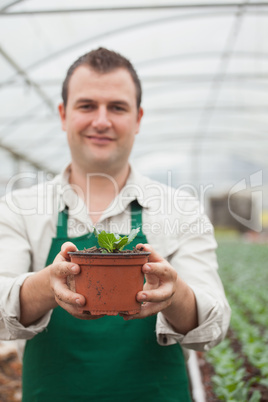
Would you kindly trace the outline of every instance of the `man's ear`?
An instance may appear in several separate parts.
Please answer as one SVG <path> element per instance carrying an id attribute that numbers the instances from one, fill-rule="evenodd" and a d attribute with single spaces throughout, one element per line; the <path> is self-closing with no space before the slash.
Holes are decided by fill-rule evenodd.
<path id="1" fill-rule="evenodd" d="M 142 107 L 140 107 L 138 111 L 137 121 L 137 125 L 136 134 L 138 134 L 140 127 L 141 120 L 143 116 L 144 112 Z"/>
<path id="2" fill-rule="evenodd" d="M 66 111 L 63 103 L 60 103 L 58 106 L 59 116 L 60 114 L 61 122 L 62 130 L 65 131 L 66 131 Z"/>

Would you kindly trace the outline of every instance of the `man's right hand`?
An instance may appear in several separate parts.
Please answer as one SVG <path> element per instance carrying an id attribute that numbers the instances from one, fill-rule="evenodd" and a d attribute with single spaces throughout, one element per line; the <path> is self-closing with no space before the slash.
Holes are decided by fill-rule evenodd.
<path id="1" fill-rule="evenodd" d="M 70 258 L 67 252 L 77 251 L 77 247 L 71 242 L 67 242 L 62 245 L 60 253 L 55 258 L 53 263 L 50 267 L 50 283 L 53 294 L 56 302 L 59 305 L 69 313 L 77 318 L 86 320 L 91 319 L 96 319 L 104 316 L 103 315 L 93 316 L 83 313 L 83 306 L 85 305 L 86 301 L 85 297 L 82 295 L 72 291 L 68 285 L 68 277 L 76 275 L 80 272 L 80 265 L 70 262 Z"/>
<path id="2" fill-rule="evenodd" d="M 76 318 L 89 320 L 103 317 L 103 315 L 93 316 L 83 313 L 83 306 L 86 301 L 84 296 L 69 289 L 67 281 L 69 276 L 78 274 L 81 271 L 79 265 L 72 263 L 67 252 L 77 250 L 76 246 L 71 242 L 67 242 L 62 245 L 60 253 L 56 257 L 51 265 L 36 273 L 27 277 L 21 287 L 20 292 L 20 323 L 26 327 L 33 324 L 50 310 L 58 306 L 60 306 Z"/>

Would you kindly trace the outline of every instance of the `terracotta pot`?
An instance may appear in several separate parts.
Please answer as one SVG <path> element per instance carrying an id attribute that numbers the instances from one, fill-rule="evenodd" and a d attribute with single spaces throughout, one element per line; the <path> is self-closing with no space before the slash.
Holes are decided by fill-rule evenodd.
<path id="1" fill-rule="evenodd" d="M 134 253 L 111 253 L 103 254 L 78 252 L 69 252 L 72 263 L 76 263 L 80 266 L 81 270 L 79 274 L 74 276 L 75 284 L 75 291 L 83 295 L 86 299 L 86 304 L 83 311 L 93 315 L 117 315 L 118 313 L 135 314 L 141 310 L 141 304 L 136 301 L 136 294 L 143 289 L 144 279 L 144 275 L 142 272 L 142 267 L 148 260 L 150 252 Z"/>

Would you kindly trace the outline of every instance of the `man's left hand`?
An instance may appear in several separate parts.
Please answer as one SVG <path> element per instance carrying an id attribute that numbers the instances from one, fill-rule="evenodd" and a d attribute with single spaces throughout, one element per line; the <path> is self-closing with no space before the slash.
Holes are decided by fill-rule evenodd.
<path id="1" fill-rule="evenodd" d="M 144 272 L 146 281 L 142 291 L 138 292 L 136 297 L 138 302 L 142 303 L 140 313 L 133 315 L 122 315 L 125 320 L 139 319 L 154 315 L 161 311 L 177 333 L 185 334 L 198 325 L 197 309 L 195 296 L 191 288 L 180 278 L 175 269 L 171 266 L 169 262 L 163 258 L 148 244 L 138 244 L 137 248 L 143 248 L 143 251 L 147 251 L 151 253 L 149 257 L 149 262 L 143 265 L 142 271 Z"/>
<path id="2" fill-rule="evenodd" d="M 171 305 L 173 297 L 176 291 L 177 281 L 178 274 L 173 267 L 164 259 L 148 244 L 138 244 L 137 249 L 142 247 L 143 251 L 150 252 L 149 262 L 143 265 L 142 271 L 144 272 L 146 281 L 143 290 L 137 293 L 136 297 L 138 302 L 142 303 L 141 311 L 139 314 L 128 316 L 123 315 L 125 319 L 142 318 L 156 314 Z"/>

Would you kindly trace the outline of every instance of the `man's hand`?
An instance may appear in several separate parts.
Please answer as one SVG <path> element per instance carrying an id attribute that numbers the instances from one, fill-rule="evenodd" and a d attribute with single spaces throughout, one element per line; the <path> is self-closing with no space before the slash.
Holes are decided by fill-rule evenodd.
<path id="1" fill-rule="evenodd" d="M 148 244 L 138 244 L 137 248 L 143 247 L 143 250 L 151 252 L 148 263 L 144 264 L 142 269 L 145 275 L 146 282 L 142 291 L 138 292 L 136 297 L 138 301 L 142 303 L 141 312 L 132 316 L 123 315 L 125 320 L 143 318 L 156 314 L 161 311 L 165 317 L 178 333 L 185 334 L 196 327 L 198 325 L 197 314 L 197 309 L 194 294 L 192 290 L 178 275 L 174 268 L 170 265 L 168 261 L 164 259 Z"/>
<path id="2" fill-rule="evenodd" d="M 70 290 L 67 283 L 69 276 L 78 274 L 80 271 L 80 266 L 71 262 L 67 251 L 77 251 L 76 247 L 72 242 L 67 242 L 62 245 L 60 253 L 56 257 L 52 264 L 38 272 L 27 277 L 21 287 L 20 292 L 20 323 L 26 327 L 32 324 L 58 305 L 77 318 L 84 319 L 96 319 L 102 317 L 102 315 L 96 316 L 92 316 L 87 314 L 83 314 L 83 306 L 85 302 L 84 296 Z"/>
<path id="3" fill-rule="evenodd" d="M 149 257 L 149 262 L 143 266 L 142 270 L 145 275 L 145 279 L 146 281 L 144 285 L 143 291 L 139 292 L 136 297 L 139 302 L 143 302 L 141 313 L 135 316 L 137 318 L 141 318 L 155 314 L 167 308 L 172 302 L 173 295 L 175 294 L 178 275 L 171 265 L 164 259 L 148 244 L 144 245 L 139 244 L 137 248 L 143 247 L 143 251 L 148 251 L 151 253 Z"/>
<path id="4" fill-rule="evenodd" d="M 70 258 L 67 252 L 77 251 L 77 247 L 71 242 L 67 242 L 62 245 L 60 253 L 55 258 L 53 263 L 50 267 L 50 285 L 57 303 L 59 305 L 69 313 L 77 318 L 84 319 L 96 319 L 101 317 L 104 315 L 93 316 L 83 313 L 83 307 L 86 302 L 85 297 L 80 294 L 74 292 L 69 288 L 68 283 L 68 277 L 76 275 L 80 272 L 80 268 L 78 264 L 70 263 Z"/>

